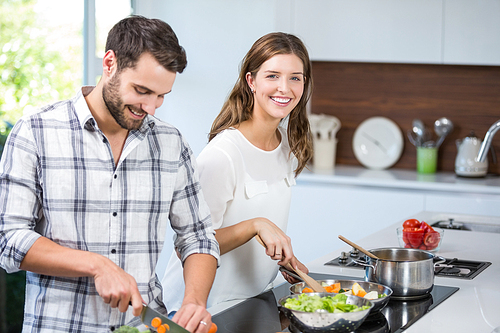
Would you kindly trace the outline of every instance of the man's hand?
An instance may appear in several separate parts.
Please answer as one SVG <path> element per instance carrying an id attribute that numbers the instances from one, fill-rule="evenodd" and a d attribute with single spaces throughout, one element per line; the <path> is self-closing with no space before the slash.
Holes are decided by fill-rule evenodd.
<path id="1" fill-rule="evenodd" d="M 113 308 L 118 308 L 120 312 L 126 312 L 130 304 L 132 304 L 134 316 L 139 316 L 141 313 L 143 305 L 143 299 L 139 292 L 135 279 L 129 274 L 108 259 L 103 257 L 103 265 L 100 266 L 94 276 L 94 279 L 97 291 L 105 303 L 110 305 Z"/>
<path id="2" fill-rule="evenodd" d="M 212 325 L 211 315 L 204 306 L 198 305 L 194 303 L 184 303 L 181 307 L 176 313 L 172 319 L 172 320 L 188 330 L 189 331 L 195 333 L 207 333 Z"/>
<path id="3" fill-rule="evenodd" d="M 210 314 L 206 308 L 206 303 L 215 275 L 217 265 L 217 261 L 213 256 L 206 254 L 192 254 L 186 258 L 184 265 L 185 293 L 182 305 L 172 319 L 177 323 L 191 332 L 198 333 L 207 333 L 211 327 L 212 323 Z"/>

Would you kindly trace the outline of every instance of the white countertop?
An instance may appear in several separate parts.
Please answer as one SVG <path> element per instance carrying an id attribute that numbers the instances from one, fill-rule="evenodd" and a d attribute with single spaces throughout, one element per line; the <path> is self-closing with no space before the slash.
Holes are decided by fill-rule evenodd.
<path id="1" fill-rule="evenodd" d="M 379 187 L 404 189 L 429 190 L 455 192 L 462 192 L 486 194 L 500 194 L 500 176 L 492 175 L 481 178 L 471 178 L 457 177 L 455 173 L 451 172 L 438 172 L 434 174 L 418 174 L 415 170 L 402 169 L 372 170 L 359 166 L 336 165 L 333 171 L 313 171 L 306 170 L 301 173 L 297 179 L 298 183 L 342 184 Z"/>
<path id="2" fill-rule="evenodd" d="M 459 279 L 446 277 L 435 277 L 434 284 L 444 286 L 459 287 L 460 289 L 413 324 L 404 332 L 413 333 L 440 333 L 444 332 L 491 333 L 495 327 L 500 326 L 500 234 L 452 230 L 445 230 L 444 236 L 441 248 L 437 255 L 447 258 L 456 258 L 467 260 L 487 261 L 493 263 L 472 280 Z M 342 251 L 350 251 L 351 247 L 347 245 L 306 264 L 310 272 L 364 278 L 364 270 L 359 268 L 344 268 L 323 264 L 339 256 Z M 404 221 L 400 221 L 363 239 L 350 239 L 367 250 L 384 247 L 399 247 L 395 231 Z M 422 212 L 411 216 L 420 220 L 431 221 L 441 220 L 444 216 L 453 217 L 458 220 L 482 223 L 500 224 L 500 218 L 494 217 L 443 214 L 435 212 Z M 213 315 L 240 302 L 240 300 L 217 305 L 207 310 Z M 274 285 L 282 284 L 284 280 L 279 273 Z M 332 237 L 338 236 L 333 232 Z"/>
<path id="3" fill-rule="evenodd" d="M 467 260 L 487 261 L 493 263 L 472 280 L 468 280 L 445 277 L 436 277 L 434 283 L 438 285 L 458 287 L 461 288 L 449 298 L 426 314 L 404 332 L 412 333 L 473 332 L 482 332 L 489 333 L 500 324 L 500 234 L 449 230 L 445 230 L 442 246 L 437 255 L 447 258 L 457 258 Z M 358 277 L 364 277 L 364 270 L 357 268 L 344 268 L 333 266 L 324 266 L 325 263 L 339 256 L 341 251 L 348 251 L 352 248 L 346 244 L 346 246 L 323 256 L 307 264 L 310 272 Z M 401 225 L 401 221 L 360 240 L 351 240 L 366 249 L 371 249 L 383 247 L 399 247 L 395 233 L 395 229 Z M 440 213 L 422 212 L 411 217 L 421 220 L 431 221 Z M 498 218 L 493 218 L 488 221 L 479 221 L 499 224 Z"/>

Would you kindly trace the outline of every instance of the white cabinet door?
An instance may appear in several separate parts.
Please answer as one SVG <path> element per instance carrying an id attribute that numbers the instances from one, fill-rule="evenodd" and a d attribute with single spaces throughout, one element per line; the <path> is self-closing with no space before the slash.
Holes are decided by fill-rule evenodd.
<path id="1" fill-rule="evenodd" d="M 500 195 L 465 193 L 432 193 L 425 196 L 425 211 L 431 211 L 471 215 L 495 216 L 500 217 Z"/>
<path id="2" fill-rule="evenodd" d="M 444 64 L 450 64 L 498 65 L 500 65 L 500 0 L 451 0 L 445 1 L 444 18 Z"/>
<path id="3" fill-rule="evenodd" d="M 434 0 L 386 0 L 382 1 L 362 0 L 345 1 L 341 0 L 295 0 L 292 19 L 293 32 L 302 38 L 310 51 L 310 55 L 313 60 L 334 61 L 402 62 L 407 63 L 440 63 L 442 47 L 442 2 Z"/>
<path id="4" fill-rule="evenodd" d="M 291 238 L 295 256 L 305 264 L 317 258 L 320 254 L 329 253 L 346 245 L 337 238 L 339 234 L 355 242 L 358 240 L 421 211 L 424 210 L 424 195 L 418 191 L 406 191 L 355 186 L 308 184 L 301 183 L 292 189 L 292 200 L 287 233 Z M 394 230 L 394 238 L 396 238 L 396 230 Z"/>

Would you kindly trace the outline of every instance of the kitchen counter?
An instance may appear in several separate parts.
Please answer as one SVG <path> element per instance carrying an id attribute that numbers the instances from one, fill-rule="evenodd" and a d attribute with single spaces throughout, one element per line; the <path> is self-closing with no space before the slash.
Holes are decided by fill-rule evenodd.
<path id="1" fill-rule="evenodd" d="M 434 283 L 438 285 L 461 288 L 449 298 L 431 310 L 405 331 L 409 333 L 425 332 L 429 333 L 456 332 L 479 332 L 490 333 L 495 327 L 500 326 L 500 288 L 497 280 L 500 275 L 500 233 L 487 233 L 453 230 L 446 230 L 441 248 L 437 255 L 447 258 L 456 258 L 469 260 L 487 261 L 493 263 L 472 280 L 436 276 Z M 350 251 L 351 247 L 346 245 L 308 263 L 307 266 L 312 273 L 328 274 L 364 278 L 364 270 L 359 268 L 345 268 L 323 264 L 339 256 L 342 251 Z M 350 239 L 366 249 L 371 249 L 383 247 L 399 247 L 395 229 L 401 225 L 403 221 L 399 221 L 362 239 Z M 495 217 L 491 218 L 461 215 L 453 215 L 458 220 L 467 220 L 482 223 L 500 224 L 500 219 Z M 421 220 L 434 221 L 442 219 L 445 214 L 433 212 L 421 212 L 410 217 Z M 208 310 L 213 314 L 215 314 L 242 301 L 233 301 L 217 305 Z M 285 282 L 280 274 L 275 281 L 275 285 Z"/>
<path id="2" fill-rule="evenodd" d="M 379 187 L 399 189 L 420 190 L 436 191 L 459 192 L 485 194 L 500 194 L 500 175 L 488 175 L 482 178 L 473 178 L 457 177 L 455 173 L 451 172 L 437 172 L 434 174 L 420 174 L 413 170 L 403 169 L 372 170 L 359 166 L 336 165 L 334 171 L 317 171 L 313 172 L 308 170 L 303 171 L 297 179 L 298 183 L 333 184 L 353 185 L 373 187 Z"/>
<path id="3" fill-rule="evenodd" d="M 449 298 L 426 314 L 409 328 L 406 332 L 410 333 L 417 332 L 437 333 L 448 332 L 481 332 L 490 333 L 495 327 L 500 326 L 500 287 L 498 282 L 500 274 L 500 234 L 449 230 L 445 230 L 442 246 L 437 255 L 447 258 L 455 258 L 471 260 L 487 261 L 493 263 L 472 280 L 468 280 L 445 277 L 436 277 L 434 283 L 438 285 L 460 287 L 458 291 Z M 343 251 L 351 251 L 351 246 L 346 246 L 306 264 L 311 272 L 359 277 L 364 277 L 364 270 L 357 268 L 345 268 L 323 265 L 327 262 L 337 257 Z M 366 249 L 371 249 L 383 247 L 399 247 L 395 231 L 404 221 L 400 221 L 369 236 L 362 239 L 353 241 Z M 431 221 L 440 213 L 422 212 L 411 217 L 421 220 Z M 499 223 L 497 219 L 485 220 L 481 223 Z"/>

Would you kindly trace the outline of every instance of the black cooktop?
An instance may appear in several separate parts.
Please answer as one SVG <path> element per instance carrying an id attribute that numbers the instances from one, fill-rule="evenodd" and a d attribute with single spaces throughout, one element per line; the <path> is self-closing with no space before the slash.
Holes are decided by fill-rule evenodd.
<path id="1" fill-rule="evenodd" d="M 297 332 L 289 324 L 288 319 L 278 310 L 277 301 L 281 298 L 290 294 L 289 290 L 290 284 L 284 283 L 273 289 L 242 302 L 213 316 L 212 320 L 218 327 L 218 333 L 258 333 Z M 355 333 L 381 332 L 394 333 L 402 332 L 458 290 L 460 288 L 435 285 L 430 295 L 423 299 L 408 301 L 390 300 L 387 306 L 379 312 L 369 316 Z M 310 273 L 312 277 L 318 280 L 335 279 L 346 279 L 359 280 L 359 278 L 333 275 Z"/>

